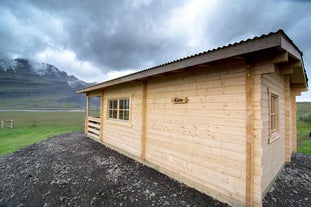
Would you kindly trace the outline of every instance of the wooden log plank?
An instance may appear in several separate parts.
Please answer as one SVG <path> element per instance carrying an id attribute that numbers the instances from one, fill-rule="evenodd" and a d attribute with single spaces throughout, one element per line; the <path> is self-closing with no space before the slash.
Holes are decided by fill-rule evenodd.
<path id="1" fill-rule="evenodd" d="M 98 140 L 100 140 L 99 136 L 95 134 L 91 133 L 87 133 L 87 136 L 94 138 Z"/>
<path id="2" fill-rule="evenodd" d="M 284 114 L 285 118 L 285 152 L 284 157 L 285 155 L 285 160 L 289 162 L 291 158 L 291 151 L 292 146 L 291 137 L 291 122 L 290 103 L 290 78 L 289 76 L 285 76 L 284 86 L 284 90 L 285 110 Z"/>
<path id="3" fill-rule="evenodd" d="M 92 117 L 88 116 L 88 120 L 94 122 L 100 123 L 100 118 Z"/>
<path id="4" fill-rule="evenodd" d="M 100 127 L 100 124 L 95 124 L 91 122 L 89 122 L 88 125 L 88 127 L 92 127 L 98 129 L 99 131 Z"/>
<path id="5" fill-rule="evenodd" d="M 88 128 L 88 132 L 91 132 L 99 136 L 100 132 L 99 130 L 93 129 L 92 128 Z"/>
<path id="6" fill-rule="evenodd" d="M 253 116 L 254 118 L 253 111 L 253 69 L 252 67 L 248 65 L 246 69 L 246 89 L 245 93 L 246 97 L 246 187 L 245 185 L 246 190 L 246 194 L 245 199 L 246 206 L 252 206 L 253 204 L 253 138 Z"/>
<path id="7" fill-rule="evenodd" d="M 105 113 L 104 106 L 105 99 L 104 92 L 104 88 L 101 92 L 100 101 L 100 129 L 99 127 L 100 132 L 99 136 L 101 141 L 103 142 L 104 140 L 104 114 Z"/>
<path id="8" fill-rule="evenodd" d="M 141 154 L 140 156 L 142 160 L 145 160 L 146 156 L 146 131 L 147 123 L 146 125 L 147 119 L 147 113 L 146 98 L 147 100 L 146 94 L 147 88 L 146 90 L 147 85 L 146 81 L 143 81 L 142 84 L 142 89 L 141 106 L 142 107 L 141 112 L 141 117 L 142 121 L 141 128 Z"/>
<path id="9" fill-rule="evenodd" d="M 295 94 L 292 94 L 291 92 L 291 102 L 292 106 L 291 110 L 292 116 L 292 136 L 291 134 L 292 138 L 292 150 L 293 152 L 297 152 L 297 130 L 296 125 L 297 127 L 296 118 L 297 107 L 296 104 L 296 99 Z"/>

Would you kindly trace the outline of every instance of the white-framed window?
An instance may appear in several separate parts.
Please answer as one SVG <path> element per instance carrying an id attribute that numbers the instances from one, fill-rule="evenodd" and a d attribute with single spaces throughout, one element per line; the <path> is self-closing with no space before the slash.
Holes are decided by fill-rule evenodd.
<path id="1" fill-rule="evenodd" d="M 130 120 L 130 99 L 128 98 L 123 98 L 121 99 L 114 99 L 108 100 L 108 104 L 109 108 L 108 109 L 109 119 L 115 119 L 119 120 L 128 121 Z"/>
<path id="2" fill-rule="evenodd" d="M 279 138 L 279 128 L 280 130 L 279 124 L 280 126 L 279 119 L 279 96 L 273 93 L 271 93 L 269 99 L 270 97 L 270 118 L 269 116 L 270 122 L 270 132 L 269 143 L 270 143 Z"/>
<path id="3" fill-rule="evenodd" d="M 271 132 L 275 132 L 279 131 L 279 97 L 277 95 L 273 94 L 271 94 L 271 98 L 270 111 L 270 128 Z"/>

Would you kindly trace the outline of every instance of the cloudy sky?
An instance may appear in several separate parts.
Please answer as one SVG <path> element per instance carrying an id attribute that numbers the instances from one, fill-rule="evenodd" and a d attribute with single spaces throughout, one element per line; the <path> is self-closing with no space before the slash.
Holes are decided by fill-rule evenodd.
<path id="1" fill-rule="evenodd" d="M 304 54 L 304 64 L 311 79 L 311 1 L 305 0 L 168 0 L 28 0 L 0 0 L 0 52 L 12 58 L 21 57 L 51 64 L 85 81 L 95 81 L 100 82 L 176 59 L 245 39 L 283 29 Z M 298 100 L 303 101 L 311 101 L 311 91 L 302 95 Z"/>

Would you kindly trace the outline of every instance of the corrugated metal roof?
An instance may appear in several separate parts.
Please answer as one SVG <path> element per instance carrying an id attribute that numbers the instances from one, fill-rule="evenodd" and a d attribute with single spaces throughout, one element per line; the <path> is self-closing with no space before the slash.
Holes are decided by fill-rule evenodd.
<path id="1" fill-rule="evenodd" d="M 195 54 L 181 58 L 158 65 L 145 69 L 136 72 L 134 73 L 139 73 L 145 71 L 150 70 L 161 67 L 167 65 L 183 60 L 194 57 L 219 50 L 230 47 L 247 42 L 257 39 L 261 39 L 265 37 L 270 36 L 274 34 L 280 33 L 286 37 L 295 47 L 301 54 L 302 56 L 302 52 L 299 49 L 293 42 L 285 33 L 284 31 L 280 29 L 276 32 L 271 32 L 268 34 L 264 34 L 260 36 L 256 36 L 253 38 L 247 38 L 249 39 L 238 41 L 240 42 L 231 43 L 227 45 L 212 49 Z M 131 75 L 130 73 L 129 75 Z"/>
<path id="2" fill-rule="evenodd" d="M 152 67 L 138 71 L 139 72 L 140 72 L 153 69 L 160 67 L 177 62 L 183 60 L 194 57 L 198 56 L 212 52 L 230 47 L 241 44 L 245 42 L 248 42 L 256 39 L 260 39 L 274 34 L 281 33 L 289 40 L 290 40 L 292 44 L 294 44 L 292 40 L 285 34 L 283 30 L 279 30 L 276 32 L 272 32 L 268 34 L 264 34 L 258 37 L 256 36 L 253 38 L 247 38 L 249 39 L 238 41 L 240 42 L 231 43 L 227 45 L 219 47 L 205 51 L 195 54 L 178 59 L 168 62 Z M 302 54 L 300 50 L 295 46 L 298 51 Z"/>
<path id="3" fill-rule="evenodd" d="M 88 87 L 80 90 L 79 89 L 78 93 L 82 93 L 93 90 L 93 89 L 97 89 L 97 87 L 101 85 L 104 87 L 126 82 L 128 81 L 123 81 L 118 82 L 118 80 L 127 79 L 131 79 L 128 77 L 134 76 L 138 74 L 153 70 L 156 70 L 163 67 L 176 63 L 189 59 L 204 55 L 215 52 L 223 50 L 240 45 L 258 40 L 275 35 L 280 35 L 284 37 L 287 41 L 291 43 L 294 47 L 300 54 L 302 57 L 302 53 L 299 49 L 293 42 L 285 33 L 283 30 L 277 30 L 279 31 L 268 33 L 270 34 L 264 34 L 260 36 L 256 36 L 248 39 L 233 43 L 220 47 L 205 51 L 185 57 L 168 62 L 152 67 L 145 69 L 139 71 L 134 73 L 117 78 L 113 79 L 97 84 Z M 107 84 L 105 85 L 106 82 Z"/>

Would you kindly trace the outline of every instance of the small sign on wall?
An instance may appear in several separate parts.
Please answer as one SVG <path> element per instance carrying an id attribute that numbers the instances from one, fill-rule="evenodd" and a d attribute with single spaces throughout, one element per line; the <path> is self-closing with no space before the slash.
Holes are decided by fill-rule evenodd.
<path id="1" fill-rule="evenodd" d="M 188 102 L 188 97 L 173 97 L 172 99 L 172 103 L 177 104 L 184 104 Z"/>

